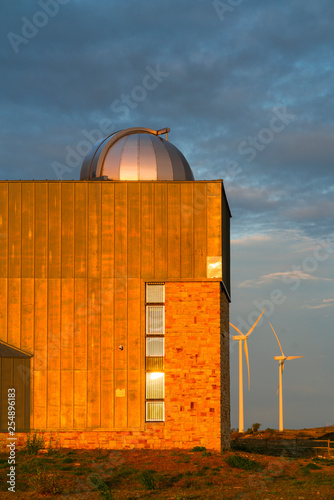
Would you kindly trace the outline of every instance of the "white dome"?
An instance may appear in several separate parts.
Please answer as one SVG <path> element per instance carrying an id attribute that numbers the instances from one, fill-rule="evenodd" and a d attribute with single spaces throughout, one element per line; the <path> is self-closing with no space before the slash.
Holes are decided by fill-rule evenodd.
<path id="1" fill-rule="evenodd" d="M 82 166 L 80 180 L 87 180 L 104 176 L 111 180 L 194 180 L 193 174 L 187 161 L 181 152 L 170 142 L 160 137 L 160 133 L 168 133 L 169 129 L 159 131 L 143 128 L 131 128 L 113 134 L 97 142 L 85 158 Z"/>

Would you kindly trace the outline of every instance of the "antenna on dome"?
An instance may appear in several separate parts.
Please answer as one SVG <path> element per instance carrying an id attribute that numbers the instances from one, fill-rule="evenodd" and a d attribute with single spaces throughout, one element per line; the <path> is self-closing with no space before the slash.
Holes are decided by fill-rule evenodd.
<path id="1" fill-rule="evenodd" d="M 166 135 L 166 140 L 168 140 L 168 133 L 170 132 L 170 128 L 167 128 L 166 126 L 166 128 L 158 130 L 156 133 L 158 134 L 156 135 L 160 135 L 165 133 Z"/>

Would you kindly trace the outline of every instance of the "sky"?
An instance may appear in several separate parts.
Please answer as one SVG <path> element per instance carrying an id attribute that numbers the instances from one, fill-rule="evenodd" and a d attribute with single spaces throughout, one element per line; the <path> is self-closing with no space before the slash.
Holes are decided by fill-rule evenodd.
<path id="1" fill-rule="evenodd" d="M 281 352 L 268 321 L 273 325 L 286 355 L 304 355 L 303 359 L 287 361 L 283 375 L 284 428 L 301 428 L 334 424 L 334 342 L 333 338 L 334 284 L 333 268 L 334 252 L 334 176 L 332 167 L 334 155 L 334 79 L 333 68 L 334 34 L 333 28 L 334 4 L 331 0 L 257 0 L 195 1 L 177 0 L 123 0 L 41 0 L 37 1 L 3 0 L 0 5 L 1 46 L 0 113 L 1 179 L 78 179 L 83 158 L 96 140 L 120 129 L 136 126 L 158 129 L 170 127 L 169 140 L 184 153 L 197 179 L 223 179 L 232 214 L 231 227 L 232 284 L 230 321 L 246 333 L 265 306 L 265 313 L 248 340 L 251 385 L 248 393 L 245 364 L 245 429 L 258 421 L 262 428 L 278 428 L 278 362 L 272 358 Z M 238 345 L 231 338 L 231 426 L 238 428 Z"/>

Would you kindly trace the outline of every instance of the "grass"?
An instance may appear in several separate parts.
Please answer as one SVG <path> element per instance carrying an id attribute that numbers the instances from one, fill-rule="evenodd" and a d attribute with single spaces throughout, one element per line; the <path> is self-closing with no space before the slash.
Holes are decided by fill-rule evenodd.
<path id="1" fill-rule="evenodd" d="M 66 488 L 62 482 L 61 477 L 58 473 L 47 472 L 37 468 L 36 474 L 29 479 L 29 485 L 31 489 L 39 494 L 44 495 L 57 495 L 66 493 Z"/>
<path id="2" fill-rule="evenodd" d="M 138 474 L 138 478 L 139 482 L 143 485 L 145 489 L 149 490 L 153 490 L 156 489 L 157 482 L 156 475 L 156 471 L 152 470 L 144 470 Z"/>
<path id="3" fill-rule="evenodd" d="M 38 451 L 39 451 L 44 448 L 45 444 L 43 435 L 39 435 L 36 433 L 32 434 L 31 436 L 30 432 L 27 437 L 27 440 L 24 449 L 25 452 L 30 455 L 34 455 L 38 453 Z"/>
<path id="4" fill-rule="evenodd" d="M 41 499 L 71 497 L 95 499 L 118 500 L 165 500 L 169 498 L 187 500 L 203 499 L 214 500 L 223 496 L 224 500 L 231 500 L 237 498 L 246 498 L 250 500 L 269 498 L 275 500 L 302 497 L 306 500 L 317 498 L 330 499 L 334 488 L 334 460 L 321 458 L 280 458 L 245 452 L 232 451 L 221 453 L 196 448 L 196 450 L 126 450 L 113 452 L 109 450 L 69 450 L 57 448 L 50 453 L 40 453 L 32 454 L 18 449 L 16 458 L 17 490 L 20 494 L 19 498 L 28 498 Z M 7 454 L 3 452 L 0 456 L 0 498 L 6 490 L 7 458 Z M 117 461 L 112 461 L 113 457 L 117 457 Z"/>
<path id="5" fill-rule="evenodd" d="M 333 459 L 319 458 L 314 458 L 313 461 L 314 462 L 320 465 L 329 466 L 330 466 L 334 465 L 334 461 Z"/>
<path id="6" fill-rule="evenodd" d="M 259 471 L 263 469 L 263 465 L 260 463 L 254 460 L 235 454 L 236 455 L 231 455 L 226 459 L 226 463 L 232 467 L 249 471 Z"/>

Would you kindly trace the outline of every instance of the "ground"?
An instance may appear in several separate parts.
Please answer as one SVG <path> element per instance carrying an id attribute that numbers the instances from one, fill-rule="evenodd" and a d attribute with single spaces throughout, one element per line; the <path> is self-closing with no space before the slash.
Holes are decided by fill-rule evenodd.
<path id="1" fill-rule="evenodd" d="M 271 456 L 232 450 L 227 452 L 219 453 L 197 447 L 193 450 L 84 450 L 50 449 L 38 450 L 38 443 L 32 444 L 29 449 L 18 451 L 16 455 L 16 489 L 15 498 L 20 499 L 89 499 L 130 500 L 158 500 L 209 499 L 272 500 L 334 500 L 334 458 L 277 456 Z M 0 458 L 0 499 L 13 498 L 13 493 L 7 491 L 8 453 L 1 453 Z"/>
<path id="2" fill-rule="evenodd" d="M 319 439 L 323 438 L 326 434 L 333 434 L 332 441 L 334 436 L 334 426 L 323 426 L 325 427 L 309 428 L 295 430 L 293 429 L 286 429 L 281 433 L 272 429 L 266 429 L 255 434 L 258 439 L 285 439 L 306 438 Z M 251 433 L 246 433 L 243 435 L 243 439 L 252 438 L 255 436 Z M 231 438 L 233 439 L 241 435 L 237 432 L 231 432 Z"/>

